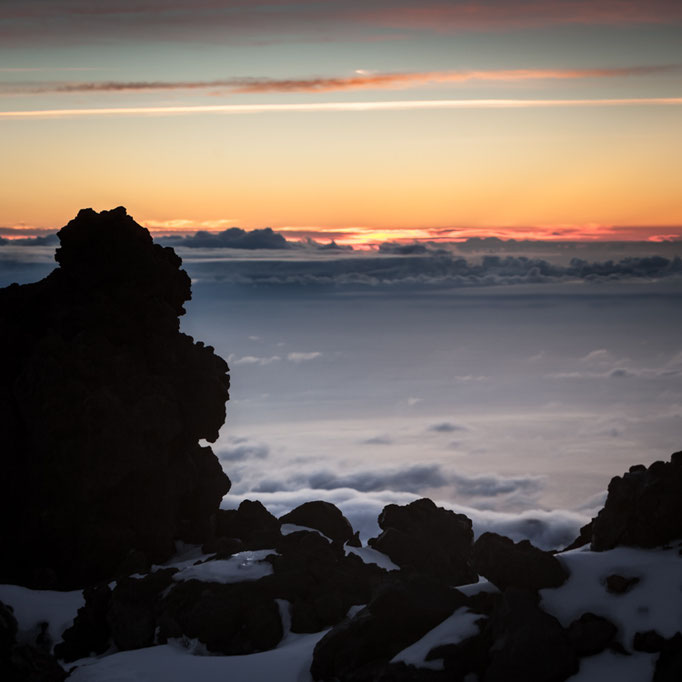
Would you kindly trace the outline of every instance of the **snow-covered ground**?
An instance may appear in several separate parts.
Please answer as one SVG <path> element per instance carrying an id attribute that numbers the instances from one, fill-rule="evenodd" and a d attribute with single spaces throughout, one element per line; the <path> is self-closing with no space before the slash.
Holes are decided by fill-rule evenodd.
<path id="1" fill-rule="evenodd" d="M 654 630 L 667 639 L 682 629 L 682 541 L 671 547 L 647 550 L 622 547 L 599 553 L 583 548 L 557 555 L 570 572 L 570 577 L 560 588 L 541 590 L 541 607 L 567 626 L 586 611 L 607 618 L 618 627 L 617 640 L 631 656 L 607 651 L 581 660 L 579 671 L 569 682 L 602 682 L 607 679 L 622 682 L 650 682 L 658 655 L 635 652 L 632 646 L 634 633 Z M 139 650 L 108 653 L 64 665 L 67 670 L 76 667 L 69 679 L 78 682 L 185 682 L 192 679 L 208 682 L 271 682 L 307 682 L 314 648 L 326 631 L 303 635 L 290 633 L 287 602 L 280 602 L 285 637 L 275 649 L 261 653 L 241 656 L 200 655 L 204 648 L 196 642 L 179 640 Z M 0 600 L 12 606 L 19 625 L 19 641 L 34 641 L 42 622 L 48 622 L 48 632 L 54 643 L 60 641 L 62 633 L 72 622 L 78 609 L 84 603 L 81 591 L 63 592 L 39 591 L 11 585 L 0 585 Z M 257 579 L 269 573 L 270 567 L 264 559 L 272 550 L 241 553 L 227 560 L 192 565 L 200 555 L 197 549 L 186 549 L 171 564 L 181 569 L 175 580 L 196 579 L 211 582 L 234 582 Z M 392 658 L 417 667 L 439 668 L 440 661 L 425 662 L 425 657 L 434 646 L 460 641 L 477 633 L 475 622 L 483 616 L 460 608 L 423 637 Z M 605 578 L 614 574 L 640 580 L 622 594 L 609 593 Z M 382 564 L 388 559 L 368 549 L 346 548 L 367 560 Z M 497 589 L 482 579 L 478 584 L 460 588 L 466 594 Z"/>

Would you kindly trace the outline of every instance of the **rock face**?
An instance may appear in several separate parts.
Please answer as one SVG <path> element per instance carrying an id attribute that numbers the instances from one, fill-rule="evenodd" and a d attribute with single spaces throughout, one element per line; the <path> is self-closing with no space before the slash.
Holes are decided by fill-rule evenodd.
<path id="1" fill-rule="evenodd" d="M 199 439 L 214 441 L 224 420 L 229 384 L 227 364 L 208 347 L 179 332 L 178 317 L 184 313 L 183 303 L 190 298 L 190 281 L 174 251 L 154 244 L 150 235 L 120 208 L 99 213 L 87 208 L 59 232 L 58 268 L 39 283 L 0 289 L 0 431 L 3 435 L 0 528 L 5 559 L 0 566 L 0 582 L 13 582 L 38 587 L 76 587 L 108 578 L 133 550 L 157 562 L 170 556 L 175 538 L 199 543 L 212 535 L 213 516 L 230 484 L 210 448 L 199 445 Z"/>
<path id="2" fill-rule="evenodd" d="M 535 547 L 527 540 L 515 543 L 509 538 L 493 533 L 487 532 L 480 536 L 473 547 L 473 568 L 501 590 L 513 587 L 535 590 L 560 586 L 568 578 L 568 572 L 552 554 Z"/>
<path id="3" fill-rule="evenodd" d="M 613 477 L 608 488 L 608 496 L 604 507 L 592 523 L 592 549 L 598 551 L 611 549 L 617 546 L 657 547 L 682 536 L 682 451 L 672 454 L 670 462 L 656 461 L 647 468 L 642 465 L 631 467 L 629 472 L 620 477 Z"/>
<path id="4" fill-rule="evenodd" d="M 318 530 L 332 540 L 343 544 L 352 540 L 354 536 L 353 528 L 348 520 L 336 506 L 328 502 L 322 501 L 313 501 L 302 504 L 280 518 L 280 522 L 284 524 L 294 524 Z"/>
<path id="5" fill-rule="evenodd" d="M 441 622 L 466 601 L 464 596 L 442 584 L 420 578 L 402 583 L 390 584 L 379 590 L 368 606 L 352 618 L 347 619 L 324 636 L 315 647 L 311 672 L 313 680 L 373 680 L 378 679 L 387 662 L 395 655 Z"/>
<path id="6" fill-rule="evenodd" d="M 48 651 L 29 644 L 21 644 L 17 642 L 18 627 L 11 608 L 0 602 L 0 678 L 5 682 L 61 682 L 67 677 L 67 673 L 61 667 L 53 656 Z"/>
<path id="7" fill-rule="evenodd" d="M 383 532 L 376 538 L 370 539 L 368 544 L 375 549 L 388 555 L 393 562 L 409 572 L 423 573 L 446 581 L 449 585 L 460 585 L 476 582 L 477 576 L 470 564 L 473 537 L 472 522 L 468 517 L 437 506 L 429 499 L 424 498 L 403 506 L 391 504 L 385 507 L 377 520 Z"/>

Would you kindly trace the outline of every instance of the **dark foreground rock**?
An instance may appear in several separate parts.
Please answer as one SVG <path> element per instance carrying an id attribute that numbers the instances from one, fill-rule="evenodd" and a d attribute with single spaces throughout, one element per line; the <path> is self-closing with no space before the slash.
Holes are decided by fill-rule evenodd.
<path id="1" fill-rule="evenodd" d="M 353 540 L 354 534 L 351 524 L 337 507 L 329 502 L 321 501 L 314 501 L 302 504 L 280 518 L 281 523 L 294 524 L 318 530 L 332 540 L 342 544 Z"/>
<path id="2" fill-rule="evenodd" d="M 641 465 L 631 467 L 629 473 L 612 478 L 608 488 L 608 496 L 604 507 L 592 523 L 592 549 L 598 551 L 606 550 L 619 546 L 657 547 L 682 537 L 682 451 L 672 454 L 670 462 L 656 461 L 647 468 Z"/>
<path id="3" fill-rule="evenodd" d="M 229 382 L 226 363 L 208 347 L 179 332 L 178 317 L 184 313 L 183 303 L 190 298 L 190 281 L 174 251 L 154 244 L 148 232 L 119 208 L 99 214 L 87 208 L 59 232 L 58 268 L 42 281 L 24 286 L 13 285 L 0 291 L 0 430 L 3 438 L 0 492 L 0 528 L 4 558 L 0 566 L 0 582 L 67 588 L 86 585 L 112 576 L 134 549 L 156 562 L 167 559 L 173 551 L 175 538 L 199 543 L 213 535 L 214 515 L 230 484 L 210 448 L 198 445 L 201 438 L 214 442 L 224 421 Z"/>
<path id="4" fill-rule="evenodd" d="M 383 532 L 377 538 L 369 539 L 368 544 L 375 549 L 388 555 L 393 562 L 408 572 L 421 573 L 446 581 L 449 585 L 462 585 L 477 581 L 477 575 L 470 565 L 473 537 L 472 522 L 467 516 L 437 506 L 429 499 L 424 498 L 403 506 L 387 505 L 379 516 L 378 523 Z"/>
<path id="5" fill-rule="evenodd" d="M 367 607 L 351 618 L 344 621 L 329 632 L 315 647 L 311 672 L 314 680 L 371 681 L 380 678 L 380 674 L 393 656 L 418 639 L 453 613 L 456 608 L 465 604 L 466 600 L 461 594 L 439 583 L 421 578 L 406 581 L 389 584 L 376 595 Z"/>
<path id="6" fill-rule="evenodd" d="M 509 538 L 489 532 L 480 536 L 473 547 L 472 564 L 476 571 L 502 590 L 512 586 L 534 590 L 560 586 L 568 578 L 568 573 L 552 553 L 541 550 L 526 540 L 515 543 Z"/>
<path id="7" fill-rule="evenodd" d="M 10 607 L 0 601 L 0 679 L 4 682 L 61 682 L 67 677 L 67 673 L 50 653 L 35 646 L 17 643 L 17 622 Z"/>
<path id="8" fill-rule="evenodd" d="M 485 671 L 483 678 L 486 682 L 509 682 L 514 679 L 526 682 L 559 682 L 576 673 L 579 667 L 578 657 L 566 632 L 556 619 L 539 608 L 537 594 L 529 591 L 512 588 L 504 594 L 497 610 L 490 619 L 487 634 L 491 642 L 489 652 L 490 662 Z"/>

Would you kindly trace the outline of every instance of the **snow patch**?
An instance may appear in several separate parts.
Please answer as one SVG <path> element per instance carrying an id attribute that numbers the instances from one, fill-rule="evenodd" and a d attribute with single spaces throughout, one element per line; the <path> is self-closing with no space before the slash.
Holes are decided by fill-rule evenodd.
<path id="1" fill-rule="evenodd" d="M 417 641 L 394 656 L 390 663 L 403 663 L 421 668 L 428 668 L 434 670 L 444 670 L 443 661 L 438 659 L 430 661 L 425 660 L 428 653 L 435 647 L 447 644 L 456 644 L 479 633 L 479 628 L 475 623 L 483 618 L 480 614 L 474 613 L 463 607 L 458 609 L 451 615 Z"/>
<path id="2" fill-rule="evenodd" d="M 208 561 L 198 565 L 192 565 L 182 569 L 173 575 L 173 581 L 196 580 L 217 583 L 233 583 L 258 580 L 273 573 L 273 569 L 270 563 L 263 561 L 267 556 L 277 554 L 274 549 L 264 549 L 266 550 L 248 551 L 236 553 L 228 559 Z"/>
<path id="3" fill-rule="evenodd" d="M 330 543 L 333 541 L 327 536 L 317 529 L 300 525 L 287 523 L 281 525 L 280 530 L 282 535 L 288 535 L 293 533 L 302 531 L 309 532 L 314 532 L 316 533 L 325 539 Z"/>
<path id="4" fill-rule="evenodd" d="M 63 632 L 71 626 L 76 616 L 77 611 L 86 603 L 81 590 L 65 592 L 44 590 L 32 590 L 24 587 L 13 585 L 0 585 L 0 601 L 12 607 L 18 626 L 18 641 L 34 644 L 39 622 L 48 622 L 47 632 L 53 644 L 61 642 Z"/>
<path id="5" fill-rule="evenodd" d="M 641 682 L 645 680 L 652 680 L 655 664 L 658 654 L 636 653 L 630 656 L 620 655 L 607 650 L 597 655 L 581 659 L 579 672 L 565 681 L 568 682 L 604 682 L 610 680 L 616 680 L 620 682 Z"/>
<path id="6" fill-rule="evenodd" d="M 375 564 L 388 571 L 401 570 L 387 555 L 369 547 L 354 547 L 346 545 L 344 547 L 346 555 L 354 554 L 361 558 L 365 564 Z"/>
<path id="7" fill-rule="evenodd" d="M 682 595 L 682 558 L 676 549 L 641 549 L 625 547 L 620 547 L 602 552 L 593 552 L 583 548 L 555 555 L 570 572 L 569 578 L 561 587 L 541 590 L 541 608 L 557 618 L 564 628 L 587 611 L 608 619 L 618 627 L 620 640 L 625 649 L 631 649 L 634 634 L 639 631 L 655 630 L 666 639 L 682 629 L 682 610 L 679 606 Z M 641 578 L 639 582 L 624 594 L 612 594 L 607 591 L 605 583 L 607 577 L 613 574 Z"/>

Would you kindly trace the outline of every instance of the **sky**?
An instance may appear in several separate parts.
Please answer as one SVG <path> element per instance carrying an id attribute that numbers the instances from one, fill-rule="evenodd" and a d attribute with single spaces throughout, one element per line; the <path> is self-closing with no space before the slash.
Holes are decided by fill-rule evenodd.
<path id="1" fill-rule="evenodd" d="M 227 421 L 214 448 L 234 486 L 223 504 L 234 507 L 243 498 L 260 499 L 276 514 L 313 498 L 336 502 L 367 538 L 383 505 L 426 495 L 473 518 L 475 527 L 531 539 L 543 547 L 561 547 L 601 507 L 610 477 L 680 450 L 682 427 L 682 210 L 678 179 L 682 176 L 682 5 L 676 0 L 504 0 L 439 2 L 330 0 L 297 3 L 227 0 L 3 0 L 0 4 L 0 286 L 38 280 L 54 267 L 55 232 L 85 207 L 103 210 L 122 205 L 162 243 L 176 249 L 192 279 L 193 295 L 180 328 L 216 349 L 230 364 L 232 386 Z"/>
<path id="2" fill-rule="evenodd" d="M 4 157 L 0 170 L 0 225 L 10 237 L 56 230 L 87 205 L 99 210 L 121 205 L 156 234 L 270 226 L 293 238 L 311 237 L 359 246 L 394 239 L 463 239 L 473 236 L 557 239 L 660 239 L 681 237 L 682 109 L 682 5 L 675 0 L 504 0 L 439 2 L 328 0 L 295 3 L 233 0 L 4 0 L 0 6 L 0 132 Z"/>

